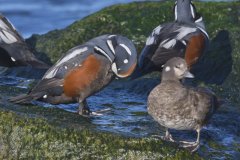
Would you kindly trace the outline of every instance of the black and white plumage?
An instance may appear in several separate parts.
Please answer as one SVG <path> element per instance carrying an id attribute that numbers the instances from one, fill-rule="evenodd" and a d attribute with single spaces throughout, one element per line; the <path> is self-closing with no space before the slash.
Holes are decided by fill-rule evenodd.
<path id="1" fill-rule="evenodd" d="M 34 56 L 33 52 L 28 46 L 25 42 L 24 38 L 19 34 L 15 28 L 10 22 L 7 18 L 0 14 L 0 66 L 8 67 L 21 66 L 25 66 L 29 65 L 33 67 L 40 68 L 49 68 L 49 66 L 43 62 L 39 60 Z"/>
<path id="2" fill-rule="evenodd" d="M 137 68 L 132 78 L 137 78 L 153 71 L 162 71 L 162 65 L 169 59 L 176 56 L 185 58 L 189 67 L 195 64 L 202 55 L 205 52 L 209 42 L 209 38 L 207 33 L 205 30 L 205 26 L 202 18 L 199 13 L 196 12 L 196 8 L 191 2 L 191 0 L 177 0 L 177 1 L 174 7 L 175 17 L 175 21 L 170 23 L 165 23 L 160 25 L 155 28 L 147 39 L 146 44 L 141 53 L 139 59 Z"/>
<path id="3" fill-rule="evenodd" d="M 26 95 L 21 95 L 10 100 L 15 103 L 27 103 L 32 100 L 38 100 L 54 104 L 78 102 L 80 103 L 79 112 L 81 114 L 90 113 L 87 105 L 86 98 L 97 92 L 110 83 L 115 76 L 122 78 L 129 76 L 135 69 L 137 58 L 136 50 L 134 45 L 128 38 L 118 35 L 103 35 L 98 37 L 94 38 L 82 45 L 77 46 L 71 49 L 50 68 L 45 74 L 40 82 Z"/>
<path id="4" fill-rule="evenodd" d="M 203 88 L 194 88 L 186 87 L 181 84 L 180 79 L 183 79 L 184 77 L 193 78 L 193 76 L 188 70 L 187 64 L 185 60 L 179 57 L 175 57 L 167 61 L 163 68 L 162 75 L 162 79 L 161 83 L 154 88 L 150 93 L 148 97 L 148 112 L 153 118 L 153 119 L 166 128 L 166 134 L 165 139 L 174 141 L 171 136 L 172 135 L 168 132 L 168 128 L 172 129 L 181 130 L 196 130 L 198 134 L 196 142 L 182 142 L 183 147 L 194 147 L 193 151 L 197 149 L 199 145 L 200 133 L 201 128 L 205 125 L 216 110 L 219 106 L 216 96 L 208 90 Z"/>

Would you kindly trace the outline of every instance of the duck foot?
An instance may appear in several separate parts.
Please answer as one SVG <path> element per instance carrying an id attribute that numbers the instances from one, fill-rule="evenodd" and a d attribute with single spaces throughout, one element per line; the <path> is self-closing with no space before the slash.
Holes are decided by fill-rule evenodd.
<path id="1" fill-rule="evenodd" d="M 197 142 L 192 142 L 182 141 L 177 142 L 179 143 L 180 147 L 184 148 L 190 151 L 190 152 L 194 152 L 197 151 L 200 145 L 199 146 L 199 142 L 195 141 Z"/>

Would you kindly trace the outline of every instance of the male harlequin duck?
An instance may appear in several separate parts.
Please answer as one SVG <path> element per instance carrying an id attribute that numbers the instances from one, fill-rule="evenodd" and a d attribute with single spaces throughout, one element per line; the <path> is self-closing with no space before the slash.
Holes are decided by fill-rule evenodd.
<path id="1" fill-rule="evenodd" d="M 168 60 L 173 57 L 184 57 L 189 67 L 196 63 L 197 61 L 205 51 L 207 47 L 209 42 L 209 38 L 205 28 L 203 20 L 200 14 L 196 12 L 196 8 L 191 2 L 191 0 L 177 0 L 177 1 L 174 7 L 175 15 L 175 21 L 170 23 L 165 23 L 155 28 L 151 34 L 147 39 L 146 44 L 140 55 L 139 60 L 138 66 L 132 77 L 133 79 L 154 71 L 162 71 L 162 65 Z"/>
<path id="2" fill-rule="evenodd" d="M 23 38 L 17 31 L 7 18 L 5 18 L 0 12 L 0 66 L 9 67 L 21 66 L 25 66 L 29 65 L 36 68 L 49 68 L 49 66 L 43 62 L 37 59 L 36 58 L 29 47 L 28 47 Z"/>
<path id="3" fill-rule="evenodd" d="M 148 97 L 148 112 L 153 118 L 156 121 L 162 126 L 166 127 L 166 135 L 164 139 L 174 141 L 168 131 L 168 128 L 179 130 L 196 130 L 198 135 L 196 142 L 188 142 L 182 141 L 180 144 L 184 147 L 191 147 L 193 152 L 197 149 L 199 145 L 200 133 L 201 128 L 206 124 L 212 115 L 216 110 L 219 106 L 218 101 L 216 97 L 213 93 L 206 89 L 202 88 L 189 88 L 182 85 L 180 81 L 183 77 L 193 78 L 193 76 L 188 70 L 187 64 L 185 60 L 179 57 L 175 57 L 167 61 L 163 68 L 162 73 L 162 80 L 160 84 L 153 89 L 150 93 Z"/>
<path id="4" fill-rule="evenodd" d="M 86 98 L 97 92 L 110 83 L 115 76 L 122 78 L 129 76 L 135 69 L 137 58 L 136 50 L 134 44 L 128 38 L 118 35 L 103 35 L 90 40 L 82 45 L 77 46 L 69 50 L 66 55 L 62 58 L 46 72 L 41 81 L 26 95 L 21 95 L 9 100 L 15 103 L 26 103 L 32 100 L 38 100 L 54 104 L 79 102 L 79 114 L 89 114 L 90 112 L 86 100 Z"/>

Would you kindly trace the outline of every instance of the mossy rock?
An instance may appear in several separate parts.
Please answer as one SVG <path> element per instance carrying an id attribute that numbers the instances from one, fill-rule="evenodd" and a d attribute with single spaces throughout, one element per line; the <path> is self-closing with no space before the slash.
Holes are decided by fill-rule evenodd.
<path id="1" fill-rule="evenodd" d="M 176 144 L 164 142 L 158 139 L 148 138 L 132 138 L 115 134 L 100 132 L 97 130 L 95 125 L 91 123 L 91 119 L 80 116 L 74 113 L 67 112 L 61 109 L 40 107 L 32 105 L 24 106 L 14 105 L 8 102 L 7 98 L 24 92 L 27 90 L 8 86 L 0 86 L 0 159 L 159 159 L 163 158 L 170 159 L 201 159 L 197 154 L 193 154 L 183 149 L 178 148 Z"/>

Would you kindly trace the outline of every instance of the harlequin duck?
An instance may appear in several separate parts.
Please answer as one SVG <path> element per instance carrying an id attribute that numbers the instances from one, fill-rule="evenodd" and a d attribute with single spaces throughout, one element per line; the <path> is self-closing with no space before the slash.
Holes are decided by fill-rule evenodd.
<path id="1" fill-rule="evenodd" d="M 162 126 L 166 127 L 166 135 L 164 138 L 168 140 L 174 141 L 168 131 L 168 128 L 179 130 L 197 130 L 197 138 L 196 142 L 186 142 L 182 141 L 180 144 L 184 147 L 192 147 L 192 151 L 195 151 L 199 147 L 200 131 L 204 124 L 205 125 L 216 110 L 219 106 L 218 100 L 214 94 L 208 90 L 203 88 L 192 88 L 183 86 L 179 80 L 185 77 L 192 78 L 194 77 L 188 70 L 187 64 L 185 60 L 179 57 L 175 57 L 167 61 L 163 68 L 162 75 L 162 79 L 161 83 L 154 88 L 150 93 L 148 97 L 148 112 L 153 118 L 156 121 Z"/>
<path id="2" fill-rule="evenodd" d="M 17 31 L 7 18 L 5 18 L 0 12 L 0 66 L 9 67 L 21 66 L 25 66 L 29 65 L 36 68 L 49 68 L 49 66 L 43 62 L 39 60 L 34 56 L 33 52 L 28 46 L 23 38 Z"/>
<path id="3" fill-rule="evenodd" d="M 90 112 L 86 100 L 90 96 L 99 91 L 108 84 L 110 83 L 115 76 L 122 78 L 129 76 L 135 69 L 137 58 L 136 50 L 134 44 L 128 39 L 120 35 L 104 35 L 94 38 L 82 45 L 77 46 L 69 50 L 66 55 L 62 58 L 46 72 L 41 81 L 26 95 L 21 95 L 9 100 L 15 103 L 26 103 L 32 100 L 38 100 L 54 104 L 66 103 L 79 102 L 79 114 L 89 114 Z"/>
<path id="4" fill-rule="evenodd" d="M 209 42 L 209 38 L 207 33 L 205 30 L 205 26 L 201 15 L 196 12 L 196 8 L 191 2 L 191 0 L 177 0 L 174 7 L 175 15 L 175 21 L 170 23 L 165 23 L 156 27 L 151 34 L 147 39 L 146 44 L 141 53 L 139 59 L 138 67 L 137 68 L 132 76 L 133 79 L 137 78 L 153 71 L 162 71 L 162 65 L 168 60 L 173 57 L 184 57 L 189 67 L 195 64 L 197 61 L 205 51 L 207 47 Z"/>

